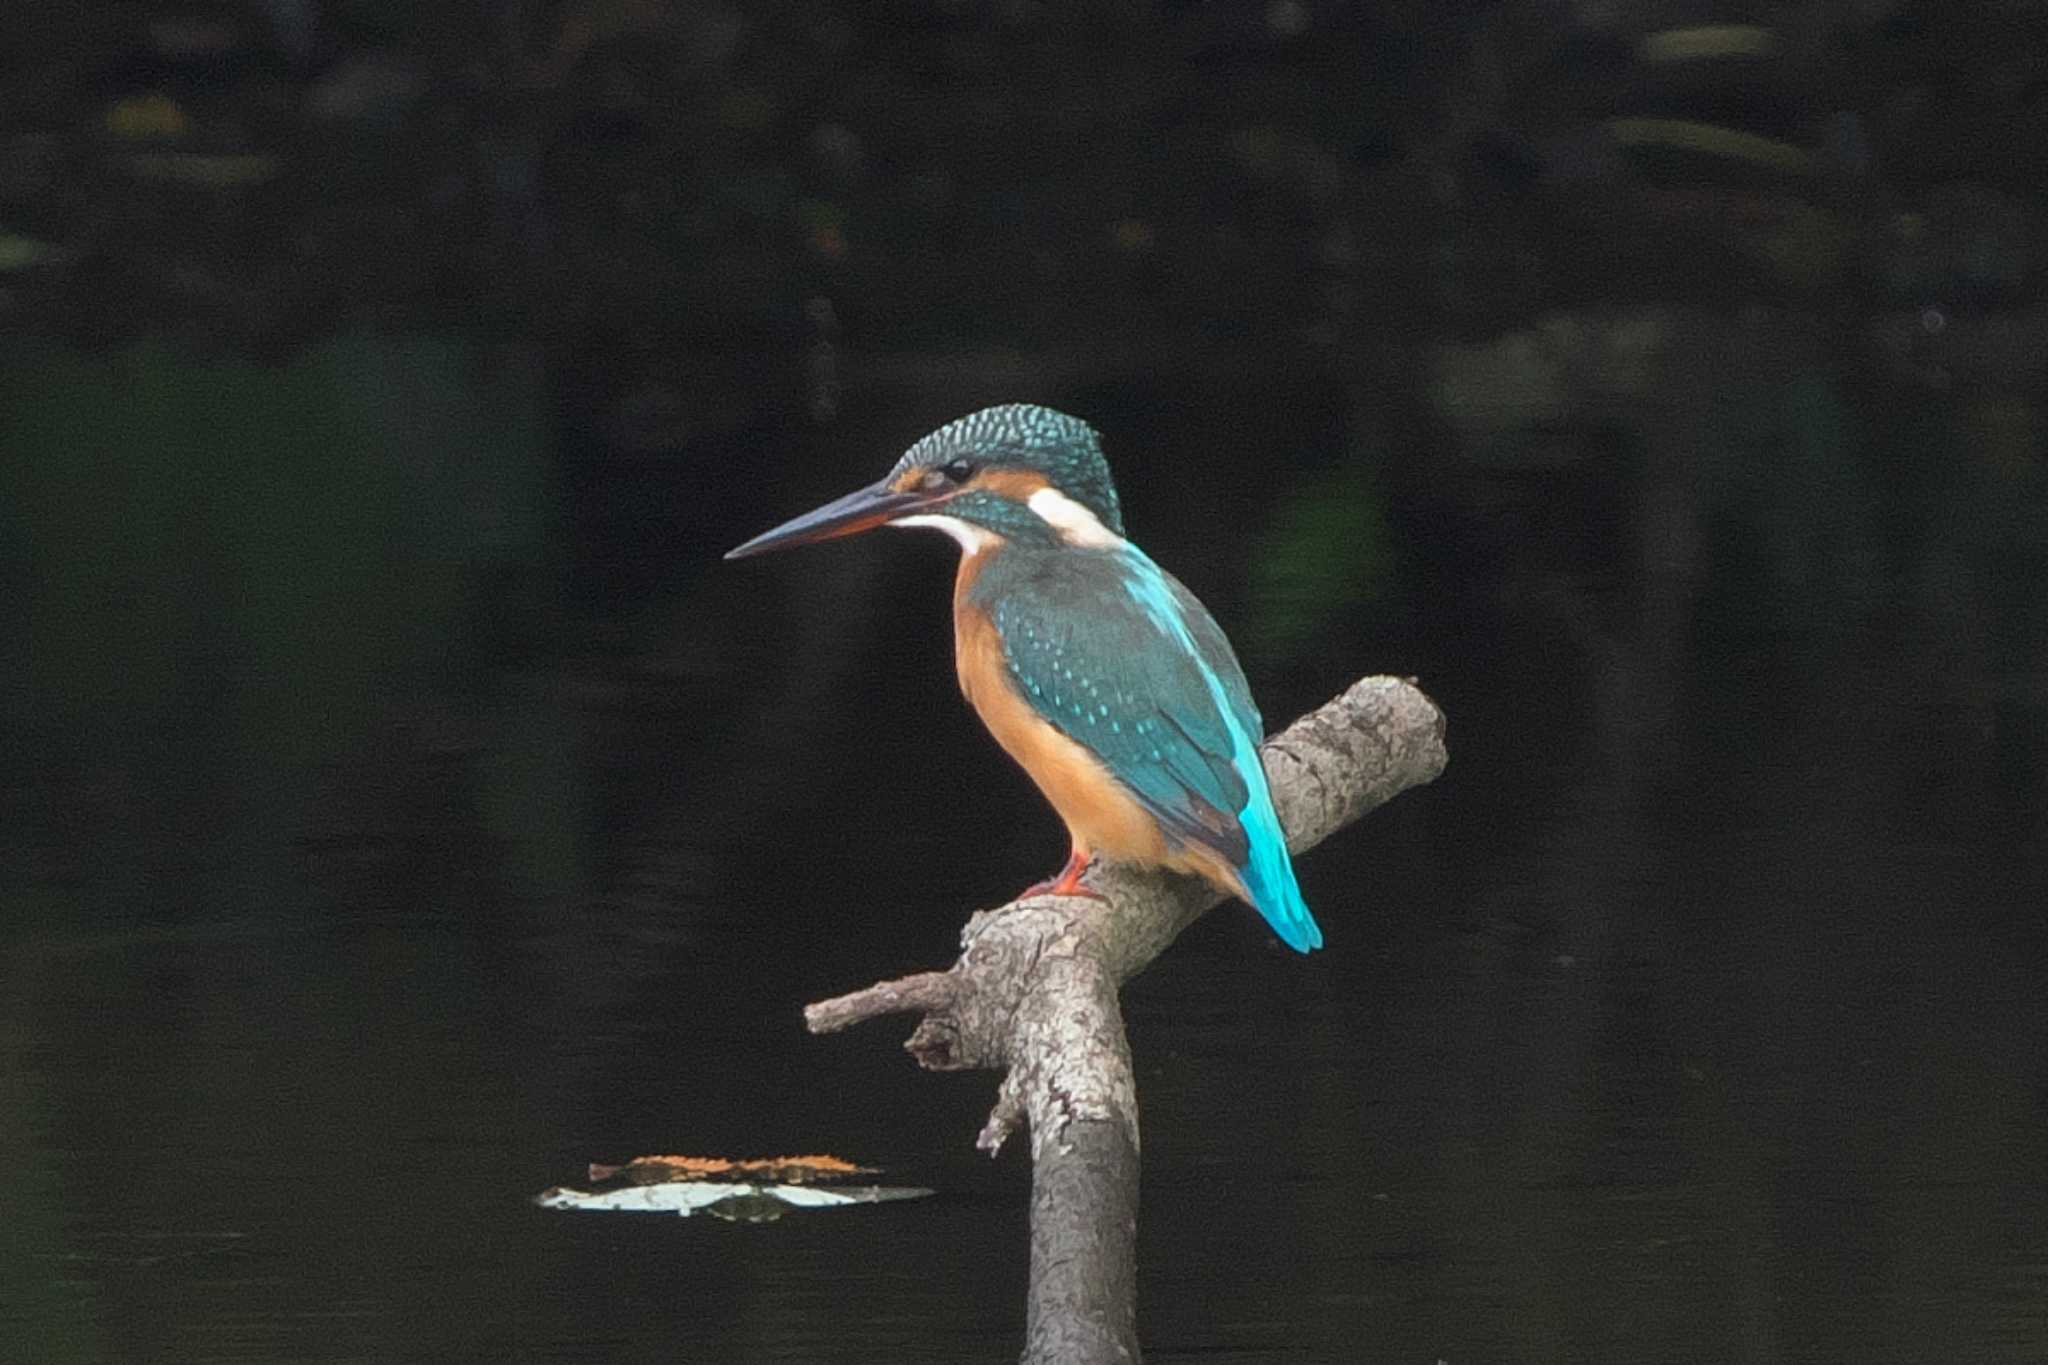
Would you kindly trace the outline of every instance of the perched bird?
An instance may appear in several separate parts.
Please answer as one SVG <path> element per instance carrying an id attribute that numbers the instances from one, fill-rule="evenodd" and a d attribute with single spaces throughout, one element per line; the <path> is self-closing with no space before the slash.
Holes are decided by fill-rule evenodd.
<path id="1" fill-rule="evenodd" d="M 913 444 L 883 479 L 749 540 L 726 555 L 731 559 L 888 526 L 936 528 L 953 537 L 963 551 L 954 591 L 957 674 L 962 691 L 999 743 L 1027 772 L 1069 828 L 1073 851 L 1059 875 L 1032 890 L 1094 896 L 1082 879 L 1096 856 L 1192 872 L 1257 909 L 1287 945 L 1304 953 L 1322 945 L 1322 934 L 1302 899 L 1258 753 L 1264 729 L 1240 665 L 1220 627 L 1192 594 L 1125 537 L 1118 498 L 1095 430 L 1076 418 L 1043 407 L 1017 404 L 987 408 L 955 421 Z"/>

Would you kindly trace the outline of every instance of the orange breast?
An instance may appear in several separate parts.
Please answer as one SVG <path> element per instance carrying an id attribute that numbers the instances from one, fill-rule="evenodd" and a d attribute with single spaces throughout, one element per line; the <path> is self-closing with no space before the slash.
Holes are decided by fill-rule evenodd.
<path id="1" fill-rule="evenodd" d="M 1066 824 L 1076 850 L 1131 862 L 1193 866 L 1171 853 L 1157 823 L 1089 750 L 1057 731 L 1022 698 L 1003 659 L 1002 646 L 991 621 L 968 600 L 968 591 L 979 568 L 980 555 L 964 556 L 955 590 L 956 664 L 961 690 L 997 741 L 1028 774 Z"/>

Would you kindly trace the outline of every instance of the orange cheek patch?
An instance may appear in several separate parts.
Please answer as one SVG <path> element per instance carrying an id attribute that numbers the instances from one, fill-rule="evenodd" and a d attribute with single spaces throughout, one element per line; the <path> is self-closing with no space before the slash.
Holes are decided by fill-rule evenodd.
<path id="1" fill-rule="evenodd" d="M 1032 494 L 1051 486 L 1049 480 L 1039 472 L 1017 469 L 986 469 L 977 474 L 964 487 L 991 491 L 1001 496 L 1021 503 L 1027 501 Z"/>

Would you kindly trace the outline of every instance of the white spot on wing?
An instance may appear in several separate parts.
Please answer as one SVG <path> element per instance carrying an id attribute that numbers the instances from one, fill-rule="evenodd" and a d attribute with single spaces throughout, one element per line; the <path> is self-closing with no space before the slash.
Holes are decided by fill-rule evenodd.
<path id="1" fill-rule="evenodd" d="M 923 527 L 941 530 L 954 539 L 968 556 L 976 555 L 1000 539 L 994 533 L 956 517 L 933 513 L 900 516 L 887 524 L 899 527 Z"/>
<path id="2" fill-rule="evenodd" d="M 1091 510 L 1055 489 L 1048 487 L 1033 492 L 1027 500 L 1029 509 L 1057 531 L 1067 544 L 1083 548 L 1110 550 L 1121 548 L 1125 543 L 1124 539 L 1107 529 Z"/>

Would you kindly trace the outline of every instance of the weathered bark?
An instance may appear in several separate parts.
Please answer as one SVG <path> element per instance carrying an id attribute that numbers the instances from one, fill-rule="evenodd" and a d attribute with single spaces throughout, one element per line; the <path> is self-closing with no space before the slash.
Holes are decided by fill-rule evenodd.
<path id="1" fill-rule="evenodd" d="M 972 916 L 962 935 L 962 955 L 949 970 L 913 975 L 809 1006 L 805 1017 L 812 1032 L 831 1032 L 882 1014 L 920 1012 L 925 1016 L 905 1046 L 928 1069 L 992 1068 L 1005 1071 L 995 1106 L 976 1143 L 993 1155 L 1021 1121 L 1029 1127 L 1033 1155 L 1032 1247 L 1025 1365 L 1120 1365 L 1140 1359 L 1135 1326 L 1135 1244 L 1139 1154 L 1138 1110 L 1132 1066 L 1118 1002 L 1118 987 L 1157 957 L 1184 928 L 1221 899 L 1206 883 L 1150 869 L 1104 864 L 1090 878 L 1112 909 L 1088 898 L 1032 897 Z M 1298 854 L 1406 788 L 1432 780 L 1445 765 L 1443 714 L 1411 681 L 1373 676 L 1266 741 L 1262 752 L 1278 813 Z"/>

